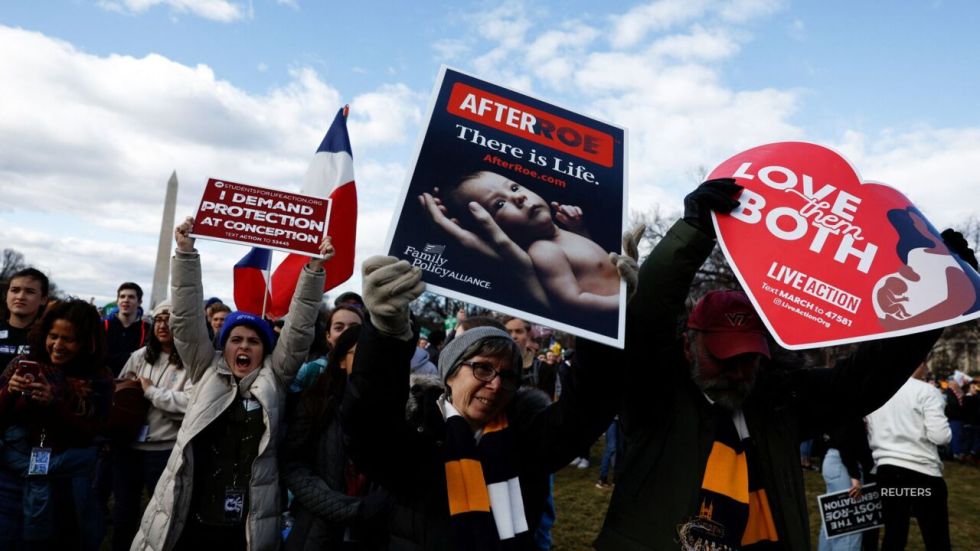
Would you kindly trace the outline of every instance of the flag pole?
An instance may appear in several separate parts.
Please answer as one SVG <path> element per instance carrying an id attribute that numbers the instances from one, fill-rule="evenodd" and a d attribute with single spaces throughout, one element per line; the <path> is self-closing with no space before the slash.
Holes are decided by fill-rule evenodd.
<path id="1" fill-rule="evenodd" d="M 263 296 L 263 302 L 261 314 L 262 319 L 265 319 L 267 304 L 268 299 L 270 295 L 269 283 L 270 283 L 268 274 L 267 270 L 263 270 L 263 277 L 265 281 L 265 290 Z"/>

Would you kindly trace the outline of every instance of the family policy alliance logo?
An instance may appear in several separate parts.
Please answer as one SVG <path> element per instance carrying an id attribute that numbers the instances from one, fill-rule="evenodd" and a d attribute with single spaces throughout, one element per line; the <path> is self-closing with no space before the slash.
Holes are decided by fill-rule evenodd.
<path id="1" fill-rule="evenodd" d="M 412 258 L 412 266 L 418 267 L 422 270 L 433 274 L 442 279 L 448 278 L 486 289 L 492 289 L 489 281 L 480 279 L 475 277 L 457 272 L 447 267 L 449 259 L 443 256 L 447 245 L 428 243 L 420 249 L 412 246 L 407 246 L 403 254 Z"/>

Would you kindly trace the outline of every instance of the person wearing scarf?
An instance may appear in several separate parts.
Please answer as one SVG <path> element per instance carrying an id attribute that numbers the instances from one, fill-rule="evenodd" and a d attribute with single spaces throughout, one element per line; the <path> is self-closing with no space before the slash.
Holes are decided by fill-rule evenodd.
<path id="1" fill-rule="evenodd" d="M 600 358 L 583 355 L 572 368 L 576 387 L 554 404 L 537 388 L 519 388 L 522 352 L 506 331 L 495 327 L 476 327 L 461 334 L 444 347 L 439 358 L 441 393 L 421 388 L 420 384 L 409 385 L 410 362 L 417 338 L 413 333 L 408 306 L 424 289 L 419 268 L 391 257 L 373 257 L 364 263 L 363 296 L 370 315 L 363 328 L 342 409 L 342 418 L 352 459 L 370 479 L 378 482 L 392 494 L 389 548 L 415 550 L 534 550 L 533 537 L 549 492 L 549 475 L 566 465 L 579 450 L 595 441 L 612 420 L 618 405 L 621 366 L 607 364 Z M 636 264 L 618 256 L 617 268 L 627 280 Z"/>

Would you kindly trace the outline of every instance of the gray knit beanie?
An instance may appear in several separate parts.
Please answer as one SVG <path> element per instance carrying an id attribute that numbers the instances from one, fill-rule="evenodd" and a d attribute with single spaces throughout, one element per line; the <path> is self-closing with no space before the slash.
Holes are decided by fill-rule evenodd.
<path id="1" fill-rule="evenodd" d="M 480 340 L 487 338 L 498 338 L 511 339 L 509 333 L 496 327 L 480 326 L 466 331 L 452 340 L 441 350 L 439 358 L 439 370 L 443 383 L 458 369 L 461 361 L 465 360 L 464 353 Z"/>
<path id="2" fill-rule="evenodd" d="M 170 314 L 172 309 L 172 305 L 169 300 L 165 300 L 157 305 L 151 312 L 151 317 L 154 318 L 160 315 L 165 313 Z"/>

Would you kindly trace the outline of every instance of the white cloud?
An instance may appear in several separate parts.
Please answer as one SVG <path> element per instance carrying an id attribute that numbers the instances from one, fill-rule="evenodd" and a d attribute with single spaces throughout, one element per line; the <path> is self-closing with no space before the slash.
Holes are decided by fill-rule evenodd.
<path id="1" fill-rule="evenodd" d="M 435 52 L 436 60 L 441 61 L 450 62 L 458 59 L 468 53 L 469 47 L 466 41 L 461 39 L 454 38 L 450 39 L 444 39 L 438 40 L 433 43 L 432 47 Z"/>
<path id="2" fill-rule="evenodd" d="M 703 14 L 710 4 L 705 0 L 658 0 L 631 9 L 626 13 L 612 17 L 613 28 L 609 34 L 610 41 L 615 48 L 627 48 L 635 45 L 645 38 L 649 32 L 666 30 L 674 26 L 688 22 Z"/>
<path id="3" fill-rule="evenodd" d="M 246 10 L 241 4 L 224 0 L 122 0 L 118 1 L 106 0 L 99 0 L 98 5 L 104 9 L 122 13 L 128 12 L 139 14 L 159 5 L 168 6 L 174 14 L 182 14 L 187 13 L 207 19 L 222 22 L 231 22 L 252 17 L 252 9 L 250 5 Z M 293 0 L 278 0 L 281 4 L 294 5 Z"/>
<path id="4" fill-rule="evenodd" d="M 738 55 L 744 43 L 752 38 L 743 23 L 769 14 L 780 7 L 780 2 L 739 0 L 724 3 L 701 1 L 659 0 L 636 7 L 588 26 L 575 18 L 547 25 L 536 22 L 532 35 L 527 25 L 531 18 L 516 3 L 478 15 L 477 22 L 505 21 L 509 30 L 506 34 L 496 26 L 475 28 L 489 43 L 474 47 L 476 74 L 537 93 L 542 97 L 630 128 L 630 206 L 640 210 L 653 207 L 652 201 L 678 203 L 681 196 L 696 183 L 695 172 L 706 170 L 742 149 L 767 142 L 801 138 L 806 133 L 791 121 L 800 104 L 797 90 L 755 89 L 733 90 L 722 81 L 720 64 Z"/>
<path id="5" fill-rule="evenodd" d="M 62 289 L 82 295 L 110 296 L 114 285 L 129 278 L 149 287 L 167 177 L 176 169 L 180 183 L 177 210 L 178 219 L 195 210 L 208 177 L 297 191 L 308 162 L 342 102 L 341 93 L 308 67 L 293 70 L 287 83 L 261 94 L 251 94 L 222 79 L 208 65 L 186 66 L 154 54 L 139 58 L 118 55 L 98 56 L 81 52 L 68 43 L 33 32 L 0 26 L 0 51 L 20 53 L 0 56 L 0 81 L 17 84 L 0 87 L 0 217 L 2 245 L 22 251 L 29 261 L 49 269 Z M 350 132 L 361 172 L 357 178 L 364 192 L 361 207 L 367 214 L 389 209 L 403 177 L 405 168 L 359 156 L 358 151 L 379 151 L 379 146 L 411 148 L 426 97 L 394 82 L 353 98 Z M 202 258 L 214 293 L 230 298 L 230 266 L 244 254 L 244 248 L 202 244 Z M 377 187 L 368 178 L 382 180 Z"/>
<path id="6" fill-rule="evenodd" d="M 739 44 L 729 33 L 721 29 L 706 29 L 700 25 L 694 25 L 688 34 L 676 34 L 665 37 L 654 42 L 648 50 L 649 55 L 672 58 L 681 61 L 691 61 L 698 60 L 708 62 L 717 61 L 731 57 L 739 51 Z"/>
<path id="7" fill-rule="evenodd" d="M 881 182 L 902 191 L 940 230 L 948 226 L 954 226 L 977 214 L 976 191 L 980 185 L 980 178 L 974 168 L 980 164 L 980 128 L 957 129 L 912 129 L 905 131 L 886 130 L 871 136 L 853 131 L 846 133 L 838 144 L 833 145 L 858 169 L 862 179 Z"/>
<path id="8" fill-rule="evenodd" d="M 737 23 L 741 23 L 753 19 L 769 15 L 779 10 L 785 3 L 781 0 L 731 0 L 718 4 L 719 14 L 723 20 Z"/>
<path id="9" fill-rule="evenodd" d="M 420 106 L 428 100 L 426 95 L 414 92 L 403 84 L 382 86 L 378 91 L 360 95 L 352 101 L 348 124 L 352 134 L 356 134 L 366 147 L 370 147 L 404 141 L 412 134 L 411 129 L 416 128 L 422 117 Z"/>

